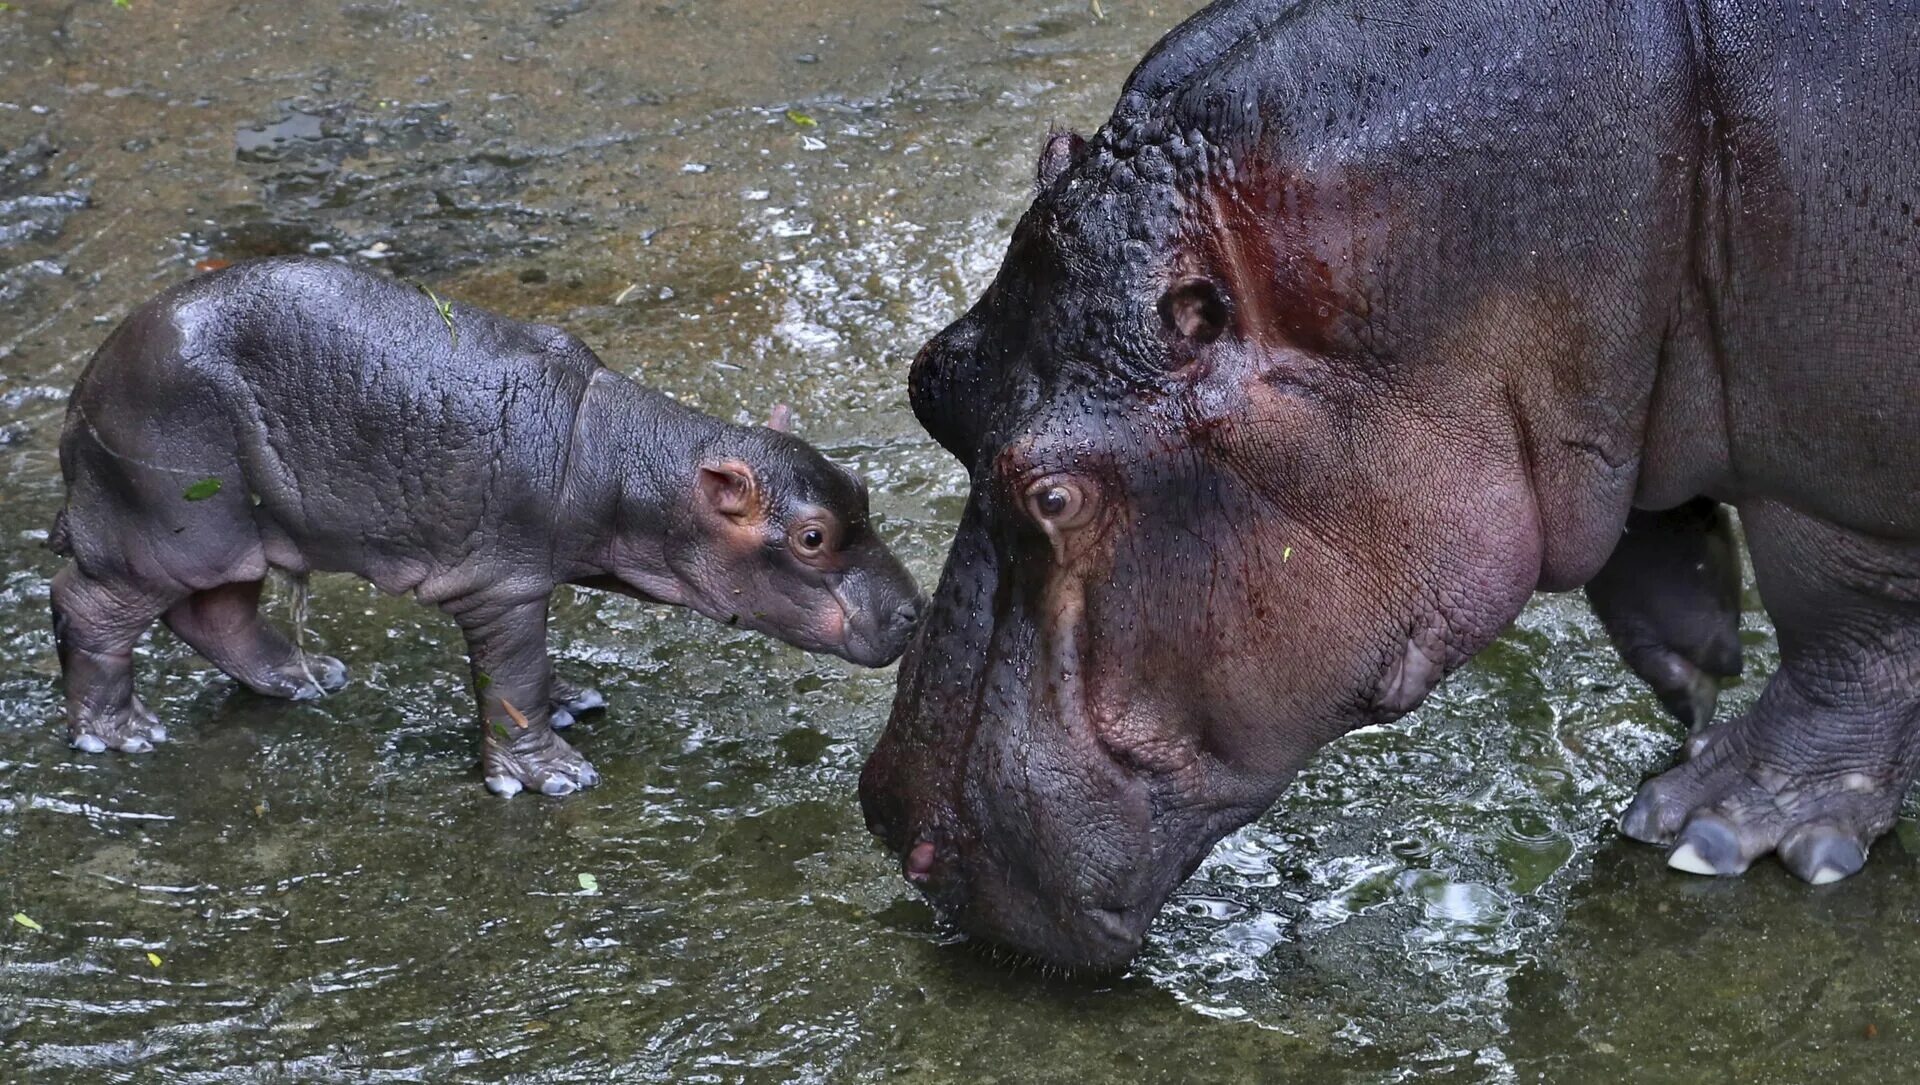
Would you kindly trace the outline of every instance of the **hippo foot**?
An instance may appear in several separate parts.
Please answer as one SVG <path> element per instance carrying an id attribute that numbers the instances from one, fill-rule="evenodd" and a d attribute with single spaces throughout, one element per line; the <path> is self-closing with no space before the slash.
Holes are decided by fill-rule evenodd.
<path id="1" fill-rule="evenodd" d="M 87 753 L 100 753 L 110 749 L 128 753 L 148 753 L 153 746 L 167 740 L 167 731 L 154 714 L 136 696 L 131 702 L 127 710 L 113 717 L 89 719 L 81 722 L 70 730 L 70 746 Z"/>
<path id="2" fill-rule="evenodd" d="M 296 660 L 269 672 L 260 680 L 247 683 L 254 691 L 263 695 L 298 701 L 311 701 L 343 688 L 347 681 L 347 668 L 343 662 L 334 657 L 322 655 L 307 655 L 303 662 Z"/>
<path id="3" fill-rule="evenodd" d="M 576 686 L 557 678 L 552 682 L 552 699 L 550 703 L 550 723 L 555 730 L 563 730 L 572 726 L 580 715 L 603 709 L 608 702 L 598 690 L 588 687 Z"/>
<path id="4" fill-rule="evenodd" d="M 308 655 L 305 660 L 306 664 L 302 674 L 303 680 L 311 674 L 311 680 L 305 687 L 311 691 L 317 683 L 318 690 L 307 698 L 337 691 L 346 685 L 348 677 L 347 666 L 337 658 L 324 655 Z"/>
<path id="5" fill-rule="evenodd" d="M 1891 828 L 1915 772 L 1896 757 L 1877 759 L 1863 756 L 1864 742 L 1831 757 L 1815 754 L 1804 729 L 1791 733 L 1782 720 L 1750 715 L 1697 732 L 1686 744 L 1688 760 L 1645 784 L 1620 820 L 1621 833 L 1636 840 L 1669 846 L 1668 864 L 1675 869 L 1702 875 L 1727 876 L 1742 874 L 1752 862 L 1772 851 L 1794 875 L 1818 886 L 1838 881 L 1862 869 L 1870 843 Z"/>
<path id="6" fill-rule="evenodd" d="M 558 797 L 599 783 L 599 774 L 588 761 L 561 738 L 549 730 L 522 732 L 510 742 L 498 742 L 491 736 L 487 739 L 483 756 L 487 788 L 497 794 L 508 798 L 524 789 Z"/>

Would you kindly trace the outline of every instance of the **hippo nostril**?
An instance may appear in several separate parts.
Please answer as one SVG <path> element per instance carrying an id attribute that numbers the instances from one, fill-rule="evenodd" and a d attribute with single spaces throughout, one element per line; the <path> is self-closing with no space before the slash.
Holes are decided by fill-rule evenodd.
<path id="1" fill-rule="evenodd" d="M 921 603 L 916 600 L 901 604 L 893 613 L 890 620 L 891 629 L 897 631 L 904 631 L 911 630 L 919 621 L 923 608 Z"/>
<path id="2" fill-rule="evenodd" d="M 1106 905 L 1094 908 L 1089 912 L 1097 927 L 1110 937 L 1125 938 L 1130 937 L 1129 910 L 1123 906 Z"/>
<path id="3" fill-rule="evenodd" d="M 924 884 L 931 879 L 935 861 L 935 845 L 929 841 L 922 841 L 914 846 L 906 857 L 904 866 L 906 879 L 916 884 Z"/>

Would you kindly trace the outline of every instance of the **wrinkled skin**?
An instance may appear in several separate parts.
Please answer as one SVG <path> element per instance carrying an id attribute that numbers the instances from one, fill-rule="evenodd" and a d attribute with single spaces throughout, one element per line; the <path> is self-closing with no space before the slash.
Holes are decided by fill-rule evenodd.
<path id="1" fill-rule="evenodd" d="M 263 580 L 274 567 L 301 579 L 312 570 L 348 572 L 442 608 L 462 625 L 473 669 L 488 787 L 507 796 L 526 788 L 559 795 L 597 782 L 597 772 L 555 732 L 605 700 L 553 677 L 545 643 L 549 595 L 566 582 L 677 605 L 871 667 L 900 655 L 922 605 L 912 578 L 871 528 L 864 485 L 805 443 L 773 428 L 733 426 L 679 405 L 604 368 L 588 348 L 559 329 L 513 321 L 325 260 L 279 259 L 246 263 L 180 285 L 134 313 L 108 339 L 81 377 L 71 398 L 60 454 L 69 495 L 48 543 L 73 559 L 55 578 L 51 604 L 75 748 L 144 752 L 166 732 L 133 693 L 132 647 L 156 617 L 235 680 L 265 695 L 303 700 L 340 687 L 347 674 L 339 660 L 306 654 L 257 613 Z"/>
<path id="2" fill-rule="evenodd" d="M 1675 867 L 1731 875 L 1769 851 L 1814 883 L 1857 871 L 1915 775 L 1920 687 L 1920 507 L 1910 482 L 1920 445 L 1920 294 L 1913 276 L 1920 134 L 1902 119 L 1920 67 L 1912 15 L 1747 11 L 1737 6 L 1405 2 L 1385 7 L 1252 1 L 1214 4 L 1172 33 L 1136 69 L 1111 120 L 1090 140 L 1058 133 L 1042 153 L 1037 194 L 985 296 L 916 357 L 910 391 L 919 420 L 969 471 L 973 490 L 925 624 L 902 664 L 894 713 L 861 778 L 867 821 L 934 903 L 974 935 L 1066 968 L 1113 968 L 1131 959 L 1156 911 L 1221 836 L 1263 812 L 1317 748 L 1350 729 L 1402 716 L 1515 618 L 1533 591 L 1584 586 L 1626 658 L 1680 718 L 1705 726 L 1719 677 L 1738 671 L 1736 550 L 1721 504 L 1737 507 L 1784 659 L 1753 711 L 1695 735 L 1687 762 L 1649 783 L 1622 824 L 1629 835 L 1670 845 Z"/>

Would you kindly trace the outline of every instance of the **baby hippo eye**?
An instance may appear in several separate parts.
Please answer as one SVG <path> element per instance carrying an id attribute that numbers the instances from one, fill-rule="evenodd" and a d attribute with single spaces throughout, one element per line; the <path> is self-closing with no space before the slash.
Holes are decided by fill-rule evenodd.
<path id="1" fill-rule="evenodd" d="M 817 557 L 827 546 L 827 534 L 824 527 L 816 523 L 803 523 L 795 528 L 791 535 L 791 545 L 798 554 L 804 557 Z"/>
<path id="2" fill-rule="evenodd" d="M 1048 529 L 1062 530 L 1080 526 L 1091 518 L 1094 504 L 1084 487 L 1076 479 L 1060 476 L 1040 479 L 1028 488 L 1026 498 L 1029 514 Z"/>

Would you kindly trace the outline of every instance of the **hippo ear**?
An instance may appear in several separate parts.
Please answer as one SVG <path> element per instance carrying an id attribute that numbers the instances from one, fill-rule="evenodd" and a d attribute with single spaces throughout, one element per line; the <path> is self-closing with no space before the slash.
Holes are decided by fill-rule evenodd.
<path id="1" fill-rule="evenodd" d="M 776 404 L 771 409 L 765 426 L 777 432 L 788 433 L 792 432 L 793 412 L 787 404 Z"/>
<path id="2" fill-rule="evenodd" d="M 698 487 L 702 500 L 714 511 L 732 520 L 743 522 L 758 518 L 757 484 L 752 469 L 744 462 L 737 460 L 727 460 L 700 466 L 698 474 Z"/>
<path id="3" fill-rule="evenodd" d="M 1158 311 L 1167 328 L 1184 339 L 1200 344 L 1211 343 L 1226 330 L 1230 316 L 1229 305 L 1219 284 L 1208 278 L 1196 277 L 1179 281 L 1165 293 L 1158 303 Z"/>
<path id="4" fill-rule="evenodd" d="M 1085 148 L 1085 140 L 1078 134 L 1069 130 L 1054 130 L 1050 134 L 1038 163 L 1036 177 L 1038 187 L 1042 189 L 1050 187 L 1061 174 L 1078 160 Z"/>

